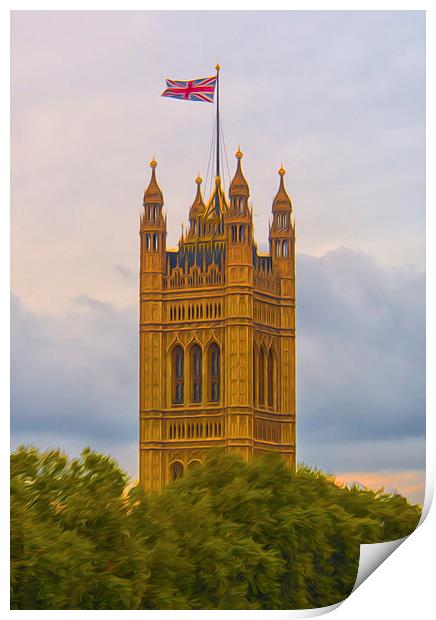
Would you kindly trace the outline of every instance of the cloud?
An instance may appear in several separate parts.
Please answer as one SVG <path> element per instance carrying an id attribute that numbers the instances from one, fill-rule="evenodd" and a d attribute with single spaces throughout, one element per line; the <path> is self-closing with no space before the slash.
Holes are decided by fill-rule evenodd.
<path id="1" fill-rule="evenodd" d="M 243 165 L 254 207 L 257 239 L 261 243 L 267 239 L 272 198 L 278 188 L 277 170 L 282 160 L 288 170 L 286 185 L 294 200 L 299 250 L 316 256 L 341 244 L 365 250 L 387 264 L 425 264 L 425 16 L 424 12 L 255 12 L 123 12 L 22 12 L 12 13 L 12 275 L 15 292 L 34 310 L 52 313 L 67 308 L 70 297 L 84 294 L 116 304 L 133 305 L 137 295 L 125 279 L 113 277 L 113 264 L 137 271 L 139 207 L 149 176 L 148 161 L 155 152 L 159 164 L 157 175 L 164 194 L 169 244 L 174 245 L 195 194 L 195 178 L 199 170 L 205 178 L 212 134 L 214 107 L 160 98 L 165 77 L 188 78 L 213 70 L 218 57 L 221 63 L 221 114 L 231 176 L 236 168 L 232 154 L 240 142 L 244 154 Z M 244 44 L 246 31 L 263 32 L 255 46 Z M 217 26 L 210 37 L 210 20 Z M 227 181 L 227 163 L 223 161 L 223 172 Z"/>
<path id="2" fill-rule="evenodd" d="M 79 440 L 85 445 L 91 440 L 105 438 L 126 441 L 136 438 L 137 420 L 137 312 L 130 308 L 121 310 L 83 295 L 74 300 L 69 311 L 57 316 L 33 313 L 24 307 L 18 299 L 12 297 L 11 320 L 11 385 L 12 435 L 28 436 L 31 441 L 40 434 L 58 435 L 60 444 L 65 436 Z"/>
<path id="3" fill-rule="evenodd" d="M 297 329 L 298 371 L 297 390 L 299 435 L 303 445 L 322 438 L 326 442 L 414 437 L 423 437 L 425 430 L 425 277 L 423 273 L 407 268 L 386 268 L 364 254 L 342 248 L 319 257 L 301 256 L 297 264 Z"/>
<path id="4" fill-rule="evenodd" d="M 114 265 L 114 268 L 117 273 L 125 282 L 129 283 L 129 284 L 134 282 L 137 283 L 138 281 L 138 274 L 133 271 L 133 270 L 121 265 L 116 264 L 118 265 Z"/>
<path id="5" fill-rule="evenodd" d="M 397 492 L 409 498 L 409 500 L 422 505 L 424 501 L 425 491 L 425 470 L 410 470 L 408 471 L 386 471 L 370 472 L 354 471 L 340 472 L 336 478 L 337 482 L 349 484 L 355 482 L 377 491 L 382 488 L 388 493 Z"/>
<path id="6" fill-rule="evenodd" d="M 421 469 L 425 467 L 425 356 L 424 275 L 412 269 L 385 268 L 365 254 L 342 248 L 321 257 L 298 256 L 297 340 L 298 362 L 297 400 L 298 418 L 298 460 L 332 471 L 363 471 Z M 137 401 L 138 317 L 136 308 L 119 308 L 83 294 L 74 299 L 66 312 L 55 315 L 32 312 L 15 296 L 12 300 L 12 391 L 11 395 L 13 444 L 24 441 L 43 445 L 72 445 L 77 452 L 79 446 L 94 445 L 100 450 L 108 450 L 131 467 L 136 460 L 138 406 Z"/>
<path id="7" fill-rule="evenodd" d="M 370 440 L 357 439 L 343 440 L 339 439 L 335 440 L 324 439 L 320 430 L 319 436 L 309 439 L 300 437 L 297 441 L 297 457 L 298 461 L 323 470 L 331 472 L 357 471 L 376 472 L 383 470 L 425 470 L 425 437 L 412 437 L 381 439 L 375 437 Z M 328 424 L 334 424 L 334 420 L 327 419 Z M 395 413 L 390 416 L 394 419 Z"/>

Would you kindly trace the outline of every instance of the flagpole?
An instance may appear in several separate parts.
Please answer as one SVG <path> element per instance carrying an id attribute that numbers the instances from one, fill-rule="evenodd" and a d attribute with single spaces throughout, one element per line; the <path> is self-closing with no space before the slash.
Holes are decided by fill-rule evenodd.
<path id="1" fill-rule="evenodd" d="M 220 137 L 219 114 L 219 76 L 220 66 L 218 63 L 215 68 L 217 72 L 217 80 L 216 85 L 217 89 L 216 108 L 216 122 L 217 126 L 216 147 L 216 176 L 220 177 Z"/>

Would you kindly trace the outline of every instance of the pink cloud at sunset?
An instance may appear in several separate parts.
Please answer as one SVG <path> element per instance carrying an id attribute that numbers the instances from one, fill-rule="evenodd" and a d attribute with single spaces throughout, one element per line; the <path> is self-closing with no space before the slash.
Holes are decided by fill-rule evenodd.
<path id="1" fill-rule="evenodd" d="M 336 475 L 336 482 L 340 484 L 349 484 L 355 482 L 359 483 L 373 490 L 378 490 L 382 488 L 388 493 L 395 491 L 407 497 L 413 503 L 423 504 L 425 492 L 425 470 L 411 470 L 409 471 L 391 471 L 369 472 L 342 472 Z"/>

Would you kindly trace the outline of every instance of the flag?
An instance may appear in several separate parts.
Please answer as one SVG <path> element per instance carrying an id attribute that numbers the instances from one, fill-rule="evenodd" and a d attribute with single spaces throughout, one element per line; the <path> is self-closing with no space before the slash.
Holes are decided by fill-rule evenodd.
<path id="1" fill-rule="evenodd" d="M 167 88 L 162 92 L 161 96 L 170 97 L 192 101 L 209 102 L 213 104 L 215 87 L 217 79 L 217 75 L 212 77 L 202 78 L 186 81 L 180 81 L 167 79 L 166 82 Z"/>

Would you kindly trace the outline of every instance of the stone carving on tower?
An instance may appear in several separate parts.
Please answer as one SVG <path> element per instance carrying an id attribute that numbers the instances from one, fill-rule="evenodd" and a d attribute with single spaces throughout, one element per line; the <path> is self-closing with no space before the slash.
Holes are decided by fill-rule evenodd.
<path id="1" fill-rule="evenodd" d="M 177 250 L 166 249 L 166 217 L 163 213 L 164 198 L 156 179 L 156 160 L 151 161 L 151 180 L 144 194 L 140 226 L 140 371 L 139 375 L 140 457 L 140 480 L 146 490 L 158 491 L 189 468 L 201 463 L 210 448 L 219 447 L 238 452 L 246 460 L 272 451 L 280 453 L 289 467 L 295 467 L 295 419 L 296 415 L 295 354 L 295 226 L 292 213 L 292 204 L 284 185 L 285 170 L 281 166 L 279 188 L 273 202 L 268 254 L 259 252 L 254 238 L 253 215 L 248 203 L 249 187 L 242 171 L 242 153 L 238 148 L 236 171 L 227 198 L 218 175 L 210 199 L 205 204 L 201 190 L 202 179 L 198 176 L 196 194 L 189 212 L 189 228 L 181 236 Z"/>

